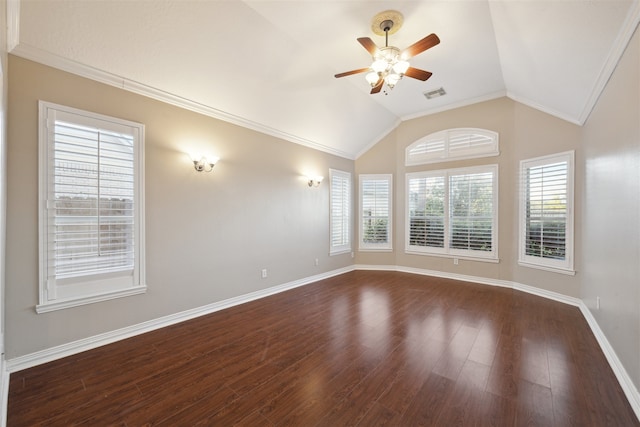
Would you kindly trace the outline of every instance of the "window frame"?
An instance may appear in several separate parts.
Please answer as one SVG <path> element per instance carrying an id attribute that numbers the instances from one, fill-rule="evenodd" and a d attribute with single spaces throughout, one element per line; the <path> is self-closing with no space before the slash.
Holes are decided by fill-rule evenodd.
<path id="1" fill-rule="evenodd" d="M 569 275 L 575 275 L 574 263 L 575 255 L 574 239 L 575 209 L 574 201 L 575 187 L 575 150 L 562 152 L 528 159 L 520 160 L 519 213 L 518 246 L 518 264 L 525 267 L 539 269 Z M 527 185 L 526 178 L 528 168 L 557 164 L 557 163 L 567 162 L 566 193 L 565 249 L 565 260 L 539 257 L 526 254 L 527 202 Z"/>
<path id="2" fill-rule="evenodd" d="M 453 128 L 432 133 L 417 140 L 405 148 L 405 166 L 411 166 L 438 163 L 448 161 L 488 157 L 499 156 L 499 134 L 494 131 L 478 128 Z M 452 136 L 471 136 L 477 135 L 490 139 L 491 143 L 474 148 L 460 149 L 460 152 L 456 152 L 457 149 L 452 149 L 455 143 L 452 143 Z M 423 143 L 428 143 L 429 141 L 438 142 L 442 141 L 442 151 L 440 155 L 416 154 L 410 153 Z"/>
<path id="3" fill-rule="evenodd" d="M 139 123 L 39 100 L 39 193 L 39 299 L 35 312 L 42 313 L 138 294 L 146 292 L 145 272 L 144 203 L 144 125 Z M 53 148 L 56 116 L 63 117 L 65 122 L 107 131 L 125 132 L 133 138 L 133 244 L 133 268 L 122 272 L 82 273 L 74 277 L 57 278 L 54 273 L 49 273 L 51 266 L 48 255 L 54 243 L 49 241 L 50 229 L 55 226 L 49 223 L 49 209 L 54 209 L 50 196 L 54 190 L 52 182 L 55 158 L 51 155 Z"/>
<path id="4" fill-rule="evenodd" d="M 464 259 L 477 261 L 499 263 L 498 232 L 499 196 L 499 168 L 497 164 L 477 166 L 407 173 L 405 180 L 406 213 L 405 218 L 405 253 L 417 255 L 437 256 L 449 258 Z M 450 197 L 451 193 L 450 182 L 450 176 L 478 174 L 480 173 L 492 173 L 492 222 L 491 239 L 492 247 L 491 251 L 476 251 L 468 249 L 461 249 L 451 248 L 451 212 Z M 410 245 L 411 237 L 410 197 L 409 193 L 411 179 L 420 178 L 429 178 L 432 177 L 443 177 L 444 183 L 444 211 L 443 216 L 444 226 L 443 248 L 437 247 Z"/>
<path id="5" fill-rule="evenodd" d="M 351 173 L 335 169 L 329 169 L 329 226 L 329 255 L 331 256 L 352 252 L 351 240 L 352 242 L 352 197 L 353 191 L 352 186 Z M 344 239 L 341 244 L 334 246 L 333 241 L 335 222 L 335 218 L 333 214 L 334 208 L 334 180 L 340 180 L 347 185 L 346 201 L 344 194 L 341 201 L 341 209 L 342 213 L 340 222 L 343 227 L 346 225 L 346 236 L 343 228 L 342 238 Z"/>
<path id="6" fill-rule="evenodd" d="M 389 252 L 393 250 L 393 225 L 393 174 L 361 174 L 359 177 L 359 204 L 358 215 L 359 223 L 358 227 L 359 233 L 359 251 L 368 252 Z M 364 226 L 365 222 L 364 213 L 364 183 L 367 181 L 386 181 L 388 186 L 387 214 L 387 242 L 383 243 L 368 243 L 364 242 Z"/>

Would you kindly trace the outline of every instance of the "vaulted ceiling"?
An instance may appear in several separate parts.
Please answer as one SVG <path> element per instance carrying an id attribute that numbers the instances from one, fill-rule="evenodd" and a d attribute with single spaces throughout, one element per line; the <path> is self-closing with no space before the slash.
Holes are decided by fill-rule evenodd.
<path id="1" fill-rule="evenodd" d="M 577 124 L 584 123 L 640 19 L 640 0 L 471 0 L 421 1 L 297 0 L 275 1 L 210 0 L 206 1 L 168 0 L 138 1 L 26 0 L 9 3 L 9 49 L 14 54 L 159 99 L 292 141 L 353 159 L 397 126 L 401 121 L 497 97 L 505 96 Z M 412 58 L 411 65 L 434 73 L 426 82 L 404 77 L 393 90 L 372 95 L 363 74 L 334 79 L 335 73 L 370 66 L 371 56 L 355 39 L 368 36 L 379 46 L 384 46 L 384 38 L 373 33 L 370 22 L 377 13 L 393 8 L 403 14 L 405 20 L 398 32 L 389 36 L 389 44 L 403 49 L 432 32 L 438 35 L 442 43 Z M 428 100 L 423 93 L 443 87 L 447 95 Z"/>

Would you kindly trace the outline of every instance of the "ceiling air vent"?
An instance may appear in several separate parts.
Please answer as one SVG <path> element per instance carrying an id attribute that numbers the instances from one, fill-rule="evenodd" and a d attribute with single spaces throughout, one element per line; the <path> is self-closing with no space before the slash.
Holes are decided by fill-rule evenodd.
<path id="1" fill-rule="evenodd" d="M 436 98 L 442 96 L 446 94 L 446 91 L 443 89 L 445 88 L 440 87 L 440 88 L 427 92 L 424 93 L 424 95 L 427 99 L 431 99 Z"/>

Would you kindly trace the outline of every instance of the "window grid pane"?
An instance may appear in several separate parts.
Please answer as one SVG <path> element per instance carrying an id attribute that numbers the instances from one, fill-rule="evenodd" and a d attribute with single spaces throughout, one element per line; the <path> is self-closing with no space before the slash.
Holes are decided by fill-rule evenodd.
<path id="1" fill-rule="evenodd" d="M 566 260 L 567 195 L 567 184 L 568 164 L 567 161 L 528 168 L 526 172 L 525 253 L 525 255 L 560 260 Z"/>
<path id="2" fill-rule="evenodd" d="M 477 251 L 490 251 L 494 248 L 492 244 L 493 208 L 493 174 L 489 172 L 476 174 L 454 175 L 450 176 L 449 196 L 450 204 L 450 248 Z"/>
<path id="3" fill-rule="evenodd" d="M 497 259 L 496 225 L 497 205 L 497 165 L 486 166 L 407 174 L 407 205 L 408 219 L 406 233 L 406 248 L 407 252 L 429 253 L 450 256 L 493 259 Z"/>
<path id="4" fill-rule="evenodd" d="M 330 208 L 331 212 L 331 249 L 347 248 L 350 244 L 350 224 L 351 220 L 350 205 L 351 196 L 350 193 L 350 175 L 346 173 L 335 172 L 331 174 Z"/>
<path id="5" fill-rule="evenodd" d="M 361 214 L 362 222 L 362 242 L 368 244 L 384 244 L 389 243 L 389 215 L 390 183 L 388 179 L 364 179 L 362 183 L 362 210 Z"/>
<path id="6" fill-rule="evenodd" d="M 53 208 L 49 210 L 50 222 L 53 226 L 50 232 L 50 240 L 53 244 L 49 251 L 49 263 L 56 278 L 61 278 L 134 269 L 134 167 L 133 136 L 55 120 L 52 153 L 53 188 L 50 199 L 53 203 Z"/>
<path id="7" fill-rule="evenodd" d="M 445 183 L 444 176 L 433 176 L 429 177 L 413 178 L 409 180 L 409 245 L 416 246 L 440 248 L 444 248 Z"/>

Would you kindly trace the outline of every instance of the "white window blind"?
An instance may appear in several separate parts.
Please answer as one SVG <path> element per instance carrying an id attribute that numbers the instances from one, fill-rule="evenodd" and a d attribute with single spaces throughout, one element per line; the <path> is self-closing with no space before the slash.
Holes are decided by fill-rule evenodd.
<path id="1" fill-rule="evenodd" d="M 484 129 L 466 128 L 459 129 L 450 129 L 434 133 L 419 139 L 407 147 L 405 151 L 405 164 L 408 166 L 440 162 L 448 160 L 474 158 L 499 155 L 498 133 Z"/>
<path id="2" fill-rule="evenodd" d="M 360 175 L 360 239 L 359 246 L 360 250 L 390 250 L 392 247 L 391 232 L 391 219 L 392 211 L 391 206 L 392 184 L 392 176 L 387 174 L 382 175 Z"/>
<path id="3" fill-rule="evenodd" d="M 41 282 L 39 312 L 71 306 L 144 291 L 142 259 L 143 254 L 142 193 L 142 142 L 144 127 L 139 124 L 47 103 L 40 102 L 40 189 L 41 205 L 40 244 Z"/>
<path id="4" fill-rule="evenodd" d="M 525 265 L 555 268 L 572 273 L 573 231 L 573 152 L 528 160 L 521 162 L 520 262 Z"/>
<path id="5" fill-rule="evenodd" d="M 351 232 L 351 174 L 347 172 L 330 169 L 330 254 L 337 254 L 351 251 L 351 244 L 350 240 Z"/>
<path id="6" fill-rule="evenodd" d="M 77 125 L 57 119 L 54 123 L 54 139 L 51 151 L 53 166 L 50 177 L 52 183 L 48 206 L 49 224 L 53 224 L 48 233 L 53 243 L 48 249 L 48 259 L 51 272 L 57 279 L 110 272 L 134 271 L 134 164 L 133 136 L 92 127 Z"/>
<path id="7" fill-rule="evenodd" d="M 409 248 L 416 250 L 423 248 L 444 248 L 445 238 L 445 206 L 446 202 L 445 187 L 445 174 L 440 172 L 435 174 L 420 174 L 408 177 L 408 190 L 409 234 L 408 238 Z"/>
<path id="8" fill-rule="evenodd" d="M 412 253 L 422 253 L 497 260 L 497 165 L 407 174 L 407 208 L 408 214 L 406 251 Z"/>
<path id="9" fill-rule="evenodd" d="M 494 178 L 492 172 L 450 175 L 449 179 L 450 207 L 450 248 L 456 250 L 483 251 L 492 252 L 493 210 L 493 182 Z"/>

